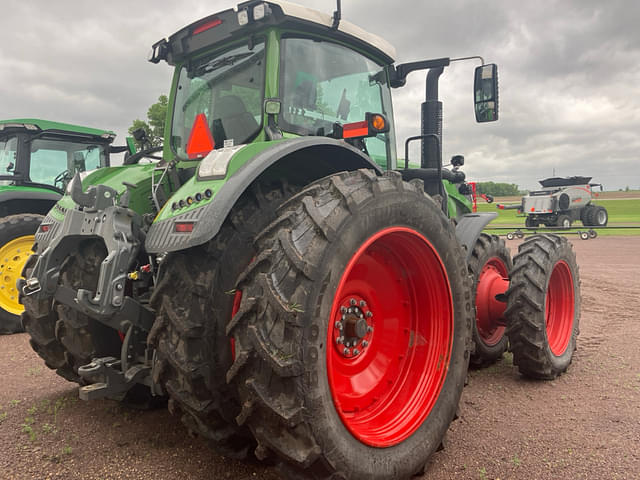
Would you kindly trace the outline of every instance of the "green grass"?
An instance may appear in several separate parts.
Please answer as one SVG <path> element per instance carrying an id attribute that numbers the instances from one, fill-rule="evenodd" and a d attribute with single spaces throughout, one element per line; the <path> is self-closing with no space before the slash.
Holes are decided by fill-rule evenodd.
<path id="1" fill-rule="evenodd" d="M 599 199 L 596 203 L 606 208 L 609 215 L 608 229 L 598 229 L 598 235 L 609 236 L 615 235 L 634 236 L 640 236 L 640 228 L 634 229 L 615 229 L 614 226 L 631 226 L 640 227 L 640 198 L 634 198 L 630 199 Z M 522 228 L 524 225 L 525 217 L 517 214 L 517 210 L 501 210 L 497 209 L 496 204 L 503 203 L 500 199 L 496 199 L 494 203 L 490 204 L 484 203 L 478 203 L 478 212 L 494 212 L 498 213 L 498 217 L 489 226 Z M 500 234 L 505 234 L 507 230 L 493 230 L 487 229 L 489 233 Z M 573 229 L 585 229 L 579 221 L 574 224 Z"/>

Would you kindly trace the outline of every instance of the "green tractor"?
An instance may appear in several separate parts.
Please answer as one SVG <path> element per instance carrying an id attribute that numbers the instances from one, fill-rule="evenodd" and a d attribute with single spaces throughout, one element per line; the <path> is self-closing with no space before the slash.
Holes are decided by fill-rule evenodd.
<path id="1" fill-rule="evenodd" d="M 16 287 L 16 283 L 33 246 L 35 233 L 42 219 L 63 195 L 65 187 L 73 175 L 109 165 L 109 154 L 123 149 L 110 146 L 116 134 L 109 131 L 37 119 L 0 120 L 0 204 L 0 333 L 13 333 L 21 330 L 20 315 L 23 310 Z"/>
<path id="2" fill-rule="evenodd" d="M 452 158 L 452 170 L 442 167 L 442 105 L 438 98 L 438 78 L 454 59 L 444 58 L 395 65 L 395 50 L 385 41 L 341 19 L 340 6 L 332 16 L 284 2 L 250 1 L 200 20 L 153 45 L 150 61 L 174 66 L 162 161 L 152 165 L 127 165 L 98 170 L 82 179 L 76 174 L 65 195 L 43 220 L 20 287 L 25 308 L 23 322 L 39 355 L 61 375 L 80 384 L 80 398 L 122 398 L 135 386 L 168 398 L 170 411 L 180 414 L 188 428 L 206 438 L 223 454 L 242 459 L 249 453 L 276 462 L 286 478 L 399 479 L 420 471 L 440 444 L 456 412 L 471 357 L 480 365 L 502 356 L 508 337 L 516 364 L 524 375 L 550 380 L 568 369 L 575 347 L 581 303 L 576 258 L 567 240 L 550 234 L 529 237 L 512 261 L 502 241 L 481 231 L 496 214 L 473 214 L 459 156 Z M 428 69 L 420 135 L 406 140 L 421 142 L 420 168 L 398 165 L 390 89 L 403 87 L 408 74 Z M 480 123 L 498 119 L 497 67 L 482 61 L 475 73 L 474 110 Z"/>

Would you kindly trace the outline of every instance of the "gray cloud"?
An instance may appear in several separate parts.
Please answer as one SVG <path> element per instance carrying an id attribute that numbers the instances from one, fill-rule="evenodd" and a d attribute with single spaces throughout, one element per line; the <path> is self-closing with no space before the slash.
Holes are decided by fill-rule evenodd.
<path id="1" fill-rule="evenodd" d="M 541 0 L 534 2 L 455 0 L 447 2 L 402 1 L 392 5 L 383 0 L 350 0 L 343 2 L 343 17 L 388 39 L 397 48 L 399 62 L 446 56 L 482 55 L 488 61 L 500 64 L 501 118 L 496 124 L 475 125 L 472 108 L 472 63 L 454 63 L 441 78 L 440 96 L 444 103 L 445 121 L 444 155 L 465 154 L 468 179 L 518 183 L 522 188 L 536 188 L 537 180 L 555 173 L 559 175 L 590 175 L 610 188 L 640 187 L 640 34 L 637 27 L 640 3 L 624 1 L 563 1 Z M 152 65 L 145 58 L 151 44 L 201 17 L 232 6 L 232 2 L 170 1 L 139 2 L 21 1 L 3 1 L 3 27 L 0 31 L 0 102 L 3 118 L 34 116 L 113 129 L 122 140 L 133 118 L 145 118 L 147 108 L 162 93 L 168 93 L 172 72 L 166 64 Z M 406 136 L 418 133 L 420 104 L 424 96 L 424 73 L 412 74 L 406 87 L 393 92 L 400 152 Z M 298 0 L 301 4 L 330 13 L 335 7 L 332 1 Z"/>

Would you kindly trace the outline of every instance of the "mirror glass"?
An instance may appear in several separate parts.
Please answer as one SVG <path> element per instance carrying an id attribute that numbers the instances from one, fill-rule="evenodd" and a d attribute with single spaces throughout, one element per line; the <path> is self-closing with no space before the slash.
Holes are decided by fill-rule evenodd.
<path id="1" fill-rule="evenodd" d="M 498 76 L 496 64 L 488 64 L 477 67 L 475 71 L 474 90 L 474 99 L 476 122 L 489 122 L 498 120 Z"/>

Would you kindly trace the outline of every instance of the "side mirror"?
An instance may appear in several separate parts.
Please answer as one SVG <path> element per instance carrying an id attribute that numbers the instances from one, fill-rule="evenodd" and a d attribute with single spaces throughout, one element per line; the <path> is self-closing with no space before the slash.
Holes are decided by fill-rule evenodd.
<path id="1" fill-rule="evenodd" d="M 464 156 L 462 155 L 453 155 L 451 159 L 451 165 L 454 167 L 459 167 L 464 165 Z"/>
<path id="2" fill-rule="evenodd" d="M 496 64 L 487 64 L 475 68 L 474 93 L 474 101 L 476 122 L 489 122 L 498 120 L 498 76 Z"/>

